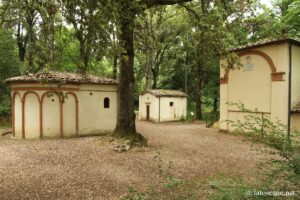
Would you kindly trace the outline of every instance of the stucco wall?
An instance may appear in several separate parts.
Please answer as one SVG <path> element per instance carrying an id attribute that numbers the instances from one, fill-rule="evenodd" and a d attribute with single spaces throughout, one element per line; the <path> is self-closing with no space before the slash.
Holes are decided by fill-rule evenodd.
<path id="1" fill-rule="evenodd" d="M 187 99 L 188 98 L 182 97 L 161 97 L 160 102 L 161 111 L 160 112 L 160 122 L 174 121 L 185 120 L 186 118 Z M 173 106 L 170 106 L 170 102 L 173 102 Z"/>
<path id="2" fill-rule="evenodd" d="M 146 94 L 140 96 L 139 99 L 139 119 L 142 120 L 146 120 L 147 118 L 147 105 L 151 106 L 150 107 L 150 121 L 157 122 L 180 121 L 178 120 L 186 119 L 186 114 L 187 98 L 179 97 L 156 97 L 150 93 L 146 93 Z M 173 102 L 173 106 L 170 106 L 170 102 Z M 160 112 L 160 117 L 159 115 Z"/>
<path id="3" fill-rule="evenodd" d="M 94 90 L 92 91 L 81 91 L 78 93 L 79 105 L 79 134 L 89 134 L 94 133 L 109 132 L 113 131 L 116 125 L 117 121 L 117 93 L 112 91 L 113 92 L 109 92 L 99 91 Z M 104 98 L 108 97 L 110 101 L 110 108 L 104 108 Z"/>
<path id="4" fill-rule="evenodd" d="M 292 76 L 291 99 L 291 106 L 294 107 L 300 100 L 300 47 L 298 46 L 293 45 L 292 48 Z"/>
<path id="5" fill-rule="evenodd" d="M 117 121 L 117 85 L 73 85 L 69 84 L 57 89 L 57 85 L 53 84 L 11 84 L 12 96 L 16 93 L 21 95 L 15 95 L 14 102 L 14 122 L 15 136 L 21 138 L 23 133 L 22 128 L 22 104 L 20 96 L 21 96 L 24 103 L 24 116 L 25 138 L 39 138 L 41 134 L 45 137 L 60 137 L 62 133 L 63 137 L 75 136 L 77 133 L 77 127 L 79 135 L 109 132 L 114 131 Z M 56 87 L 56 91 L 60 91 L 64 97 L 62 102 L 60 102 L 58 95 L 50 91 Z M 108 97 L 110 101 L 110 108 L 104 108 L 104 98 Z M 40 119 L 42 122 L 42 134 L 40 130 Z M 42 109 L 42 118 L 40 118 L 40 105 Z M 36 95 L 38 95 L 41 101 L 39 101 Z M 23 98 L 27 92 L 26 98 Z"/>
<path id="6" fill-rule="evenodd" d="M 229 130 L 232 128 L 227 126 L 226 120 L 233 120 L 241 119 L 242 115 L 237 112 L 231 112 L 237 110 L 237 108 L 226 105 L 227 102 L 231 102 L 236 103 L 240 102 L 244 104 L 246 108 L 253 109 L 257 109 L 257 112 L 262 112 L 270 115 L 270 118 L 275 121 L 279 119 L 285 124 L 287 124 L 288 114 L 288 75 L 288 44 L 277 44 L 253 49 L 250 50 L 262 52 L 271 58 L 276 68 L 276 72 L 281 72 L 285 73 L 283 76 L 283 80 L 277 81 L 272 81 L 272 77 L 271 75 L 274 71 L 264 56 L 255 54 L 245 51 L 240 58 L 243 65 L 240 69 L 230 71 L 228 77 L 228 81 L 221 82 L 220 91 L 220 130 Z M 246 56 L 251 58 L 251 64 L 253 64 L 253 69 L 249 71 L 245 70 L 243 66 L 247 63 Z M 225 75 L 225 71 L 222 67 L 220 73 L 222 79 Z M 226 64 L 226 60 L 221 60 L 220 62 L 221 66 Z"/>
<path id="7" fill-rule="evenodd" d="M 266 60 L 259 56 L 255 55 L 251 55 L 251 62 L 254 66 L 252 71 L 244 71 L 243 69 L 231 71 L 229 75 L 228 90 L 228 102 L 242 102 L 247 108 L 252 109 L 257 109 L 261 112 L 270 112 L 271 92 L 271 83 L 270 68 Z M 241 63 L 246 64 L 246 56 L 241 56 Z M 233 107 L 229 109 L 234 109 Z"/>
<path id="8" fill-rule="evenodd" d="M 150 113 L 149 114 L 150 121 L 157 122 L 159 122 L 159 98 L 156 97 L 151 94 L 147 93 L 143 95 L 140 95 L 139 98 L 139 120 L 146 120 L 147 118 L 147 105 L 149 105 Z"/>
<path id="9" fill-rule="evenodd" d="M 227 106 L 228 98 L 228 88 L 227 84 L 221 84 L 220 87 L 220 120 L 219 118 L 220 124 L 220 130 L 228 130 L 228 125 L 226 121 L 226 120 L 230 119 L 228 117 L 228 104 Z"/>
<path id="10" fill-rule="evenodd" d="M 38 138 L 40 134 L 40 112 L 39 99 L 35 94 L 31 93 L 30 93 L 26 96 L 25 107 L 25 115 L 24 113 L 25 121 L 25 133 L 27 133 L 26 136 L 27 139 Z"/>
<path id="11" fill-rule="evenodd" d="M 75 132 L 76 134 L 76 100 L 74 96 L 69 94 L 67 94 L 65 99 L 64 100 L 63 108 L 64 110 L 63 120 L 64 124 L 64 136 L 69 137 L 74 135 Z"/>
<path id="12" fill-rule="evenodd" d="M 300 131 L 300 113 L 293 113 L 291 116 L 291 130 L 296 130 Z"/>
<path id="13" fill-rule="evenodd" d="M 292 48 L 292 73 L 291 92 L 291 106 L 294 107 L 300 100 L 300 47 L 298 46 L 293 45 Z M 300 113 L 293 113 L 291 116 L 291 129 L 293 130 L 298 129 L 296 130 L 300 131 Z"/>
<path id="14" fill-rule="evenodd" d="M 60 102 L 59 98 L 57 94 L 50 94 L 52 93 L 48 94 L 53 96 L 47 96 L 47 94 L 43 100 L 42 108 L 43 106 L 43 136 L 46 137 L 59 137 L 60 135 Z M 30 134 L 30 131 L 26 131 L 26 136 L 29 132 Z M 30 100 L 25 100 L 28 101 Z"/>
<path id="15" fill-rule="evenodd" d="M 19 94 L 15 96 L 14 110 L 15 114 L 15 125 L 14 130 L 16 137 L 21 138 L 22 136 L 22 102 L 21 97 Z"/>

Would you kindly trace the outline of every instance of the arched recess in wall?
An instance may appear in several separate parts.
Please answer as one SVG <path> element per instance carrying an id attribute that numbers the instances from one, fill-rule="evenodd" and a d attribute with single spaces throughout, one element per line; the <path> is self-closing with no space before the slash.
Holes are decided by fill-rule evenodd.
<path id="1" fill-rule="evenodd" d="M 22 137 L 22 98 L 20 93 L 19 92 L 15 92 L 13 93 L 12 102 L 12 122 L 13 136 L 20 138 Z"/>
<path id="2" fill-rule="evenodd" d="M 32 91 L 27 91 L 23 96 L 23 102 L 22 107 L 23 105 L 22 118 L 23 123 L 22 134 L 23 138 L 31 139 L 34 138 L 39 138 L 40 136 L 41 125 L 40 122 L 40 107 L 41 109 L 40 102 L 40 98 L 38 94 L 36 92 Z"/>
<path id="3" fill-rule="evenodd" d="M 50 92 L 45 92 L 42 96 L 41 100 L 42 106 L 42 116 L 41 120 L 42 126 L 42 132 L 41 136 L 44 137 L 56 137 L 63 136 L 63 131 L 61 122 L 62 112 L 62 107 L 59 95 L 55 92 L 49 91 Z"/>
<path id="4" fill-rule="evenodd" d="M 277 72 L 276 66 L 275 65 L 271 57 L 267 54 L 261 51 L 257 50 L 247 50 L 237 53 L 239 57 L 241 57 L 247 55 L 256 55 L 261 57 L 267 62 L 271 73 L 270 74 L 273 82 L 274 81 L 280 81 L 284 80 L 284 74 L 286 73 L 281 72 Z M 229 75 L 230 71 L 229 70 L 225 70 L 225 73 L 223 78 L 221 78 L 220 83 L 222 84 L 226 84 L 228 83 Z"/>
<path id="5" fill-rule="evenodd" d="M 251 57 L 251 61 L 250 61 L 253 66 L 251 70 L 244 71 L 243 68 L 239 70 L 234 70 L 230 72 L 228 83 L 228 97 L 227 101 L 230 102 L 236 103 L 240 102 L 244 104 L 246 108 L 253 109 L 251 110 L 257 109 L 261 112 L 270 112 L 271 93 L 272 87 L 271 76 L 269 62 L 261 56 L 255 55 Z M 242 63 L 247 63 L 246 59 L 248 54 L 244 54 L 241 58 Z M 230 107 L 230 109 L 236 110 L 236 107 Z"/>
<path id="6" fill-rule="evenodd" d="M 64 136 L 68 137 L 69 136 L 79 135 L 78 134 L 78 99 L 76 94 L 72 92 L 67 92 L 64 99 L 63 106 L 63 112 Z"/>

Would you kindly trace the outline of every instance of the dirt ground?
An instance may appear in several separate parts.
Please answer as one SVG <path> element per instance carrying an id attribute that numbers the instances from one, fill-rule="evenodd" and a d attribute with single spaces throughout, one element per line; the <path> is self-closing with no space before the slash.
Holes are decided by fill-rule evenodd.
<path id="1" fill-rule="evenodd" d="M 209 129 L 201 124 L 173 123 L 159 124 L 137 121 L 138 132 L 142 133 L 148 140 L 149 147 L 143 148 L 134 148 L 125 153 L 117 153 L 112 150 L 112 144 L 105 137 L 91 137 L 68 139 L 44 140 L 37 140 L 33 141 L 12 139 L 7 136 L 0 138 L 0 199 L 118 199 L 126 193 L 131 185 L 142 189 L 156 182 L 159 176 L 157 163 L 154 158 L 159 150 L 163 162 L 173 161 L 173 171 L 176 177 L 186 180 L 196 176 L 205 177 L 221 174 L 241 177 L 249 181 L 256 178 L 260 173 L 259 164 L 267 160 L 271 154 L 267 151 L 256 150 L 262 145 L 252 143 L 241 137 L 220 133 L 215 129 Z"/>

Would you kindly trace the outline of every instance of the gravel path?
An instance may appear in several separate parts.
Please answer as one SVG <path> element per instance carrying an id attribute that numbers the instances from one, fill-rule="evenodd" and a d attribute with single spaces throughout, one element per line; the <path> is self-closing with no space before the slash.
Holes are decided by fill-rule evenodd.
<path id="1" fill-rule="evenodd" d="M 204 125 L 198 124 L 170 123 L 158 124 L 137 121 L 137 130 L 148 138 L 149 148 L 134 148 L 125 153 L 117 153 L 112 150 L 112 145 L 105 137 L 94 137 L 67 139 L 26 141 L 13 139 L 5 137 L 0 138 L 0 199 L 118 199 L 128 191 L 129 186 L 136 186 L 142 189 L 158 179 L 158 167 L 154 157 L 159 151 L 164 162 L 172 161 L 175 175 L 182 179 L 188 179 L 195 176 L 204 177 L 221 173 L 227 175 L 239 176 L 249 180 L 257 178 L 259 171 L 258 164 L 271 155 L 266 152 L 256 150 L 262 146 L 245 141 L 242 137 L 223 134 L 214 129 L 207 129 Z"/>

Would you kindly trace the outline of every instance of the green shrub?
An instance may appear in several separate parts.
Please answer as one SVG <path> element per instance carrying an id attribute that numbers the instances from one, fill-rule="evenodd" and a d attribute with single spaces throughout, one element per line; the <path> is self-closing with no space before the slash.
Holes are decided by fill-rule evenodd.
<path id="1" fill-rule="evenodd" d="M 241 103 L 228 103 L 228 105 L 237 107 L 239 111 L 246 113 L 242 120 L 235 120 L 237 121 L 227 120 L 227 122 L 235 129 L 235 133 L 236 132 L 255 137 L 261 141 L 279 150 L 281 154 L 286 160 L 288 165 L 293 168 L 293 169 L 296 174 L 300 174 L 300 145 L 299 141 L 300 139 L 300 135 L 298 131 L 292 131 L 288 132 L 287 126 L 283 124 L 280 120 L 274 121 L 270 120 L 266 114 L 261 113 L 257 114 L 257 109 L 253 110 L 248 109 Z"/>

